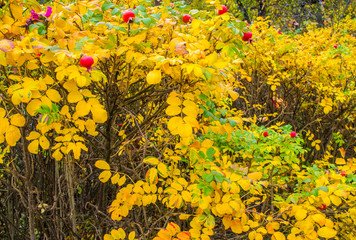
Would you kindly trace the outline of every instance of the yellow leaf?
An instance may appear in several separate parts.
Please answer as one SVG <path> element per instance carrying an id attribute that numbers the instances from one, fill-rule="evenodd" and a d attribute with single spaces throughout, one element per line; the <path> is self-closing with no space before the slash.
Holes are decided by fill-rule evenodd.
<path id="1" fill-rule="evenodd" d="M 192 215 L 188 214 L 180 214 L 179 217 L 179 219 L 184 220 L 186 220 Z"/>
<path id="2" fill-rule="evenodd" d="M 248 180 L 240 179 L 238 182 L 240 186 L 241 186 L 244 191 L 248 191 L 250 188 L 250 184 L 251 186 L 250 180 Z"/>
<path id="3" fill-rule="evenodd" d="M 172 222 L 168 223 L 168 224 L 166 228 L 172 235 L 174 235 L 182 230 L 180 228 L 177 224 L 173 223 L 175 222 Z"/>
<path id="4" fill-rule="evenodd" d="M 26 121 L 24 117 L 20 114 L 14 114 L 16 115 L 12 115 L 10 118 L 10 121 L 12 125 L 19 127 L 23 127 L 25 125 Z"/>
<path id="5" fill-rule="evenodd" d="M 58 52 L 56 53 L 57 59 L 59 63 L 65 65 L 63 64 L 67 57 L 66 53 L 64 52 Z"/>
<path id="6" fill-rule="evenodd" d="M 189 202 L 191 202 L 191 196 L 190 192 L 186 191 L 183 191 L 182 193 L 182 197 L 184 201 Z"/>
<path id="7" fill-rule="evenodd" d="M 341 165 L 345 165 L 346 163 L 345 159 L 341 158 L 337 158 L 335 162 L 336 164 Z"/>
<path id="8" fill-rule="evenodd" d="M 147 75 L 146 79 L 148 84 L 157 84 L 161 82 L 161 77 L 162 79 L 161 72 L 160 70 L 154 70 L 150 72 Z"/>
<path id="9" fill-rule="evenodd" d="M 126 176 L 124 175 L 119 179 L 117 184 L 120 186 L 122 186 L 126 181 Z"/>
<path id="10" fill-rule="evenodd" d="M 32 116 L 35 116 L 36 112 L 40 107 L 41 109 L 41 106 L 42 102 L 38 99 L 34 99 L 30 101 L 27 105 L 26 109 L 28 113 Z"/>
<path id="11" fill-rule="evenodd" d="M 185 106 L 183 109 L 183 113 L 187 115 L 188 116 L 195 118 L 197 117 L 198 112 L 196 106 Z"/>
<path id="12" fill-rule="evenodd" d="M 110 178 L 112 174 L 110 173 L 112 172 L 105 170 L 107 171 L 103 171 L 99 176 L 99 180 L 104 183 L 108 181 Z"/>
<path id="13" fill-rule="evenodd" d="M 49 141 L 48 140 L 45 136 L 41 136 L 39 139 L 40 146 L 44 149 L 48 149 L 50 145 Z"/>
<path id="14" fill-rule="evenodd" d="M 182 125 L 183 123 L 183 122 L 182 118 L 178 117 L 174 117 L 169 120 L 167 125 L 168 129 L 173 133 L 171 134 L 177 134 L 178 126 Z"/>
<path id="15" fill-rule="evenodd" d="M 58 91 L 53 89 L 48 89 L 46 92 L 46 94 L 51 101 L 55 102 L 59 102 L 62 98 Z"/>
<path id="16" fill-rule="evenodd" d="M 180 184 L 176 182 L 173 182 L 171 185 L 171 187 L 177 190 L 178 191 L 182 191 L 183 190 L 183 186 Z"/>
<path id="17" fill-rule="evenodd" d="M 192 126 L 189 124 L 181 124 L 181 126 L 179 126 L 178 132 L 181 137 L 184 138 L 190 137 L 193 133 L 192 130 Z"/>
<path id="18" fill-rule="evenodd" d="M 146 178 L 145 176 L 147 182 L 151 184 L 155 184 L 157 180 L 157 174 L 158 172 L 156 168 L 152 168 L 148 170 L 146 174 Z"/>
<path id="19" fill-rule="evenodd" d="M 60 149 L 57 149 L 52 155 L 53 158 L 57 161 L 61 160 L 63 157 L 63 155 L 60 151 Z"/>
<path id="20" fill-rule="evenodd" d="M 168 171 L 169 171 L 167 166 L 165 164 L 161 163 L 159 163 L 157 167 L 158 171 L 159 174 L 164 178 L 168 177 Z"/>
<path id="21" fill-rule="evenodd" d="M 181 232 L 177 234 L 177 238 L 180 240 L 189 240 L 191 239 L 190 234 L 188 231 L 183 231 L 185 232 Z"/>
<path id="22" fill-rule="evenodd" d="M 115 230 L 115 229 L 111 231 L 111 235 L 116 239 L 123 239 L 127 236 L 126 235 L 125 231 L 121 228 L 117 229 L 119 230 Z"/>
<path id="23" fill-rule="evenodd" d="M 133 232 L 130 232 L 129 237 L 128 235 L 129 240 L 134 240 L 135 236 L 135 231 L 131 231 Z"/>
<path id="24" fill-rule="evenodd" d="M 12 125 L 11 125 L 7 128 L 5 138 L 7 143 L 11 146 L 15 146 L 17 142 L 21 137 L 21 133 L 19 129 L 16 127 Z"/>
<path id="25" fill-rule="evenodd" d="M 100 107 L 93 107 L 92 106 L 91 111 L 93 115 L 93 120 L 97 123 L 102 123 L 106 122 L 107 118 L 107 111 L 104 109 Z"/>
<path id="26" fill-rule="evenodd" d="M 247 177 L 256 181 L 260 180 L 261 179 L 263 174 L 261 173 L 263 172 L 253 172 L 255 173 L 251 173 L 247 175 Z"/>
<path id="27" fill-rule="evenodd" d="M 181 102 L 180 98 L 174 95 L 170 95 L 167 99 L 167 103 L 170 105 L 175 106 L 180 106 L 182 102 Z"/>
<path id="28" fill-rule="evenodd" d="M 4 118 L 6 114 L 6 113 L 5 109 L 1 108 L 0 109 L 0 118 Z"/>
<path id="29" fill-rule="evenodd" d="M 324 216 L 321 214 L 314 214 L 313 216 L 312 214 L 312 219 L 320 225 L 320 226 L 324 226 L 326 222 L 326 220 L 325 216 Z"/>
<path id="30" fill-rule="evenodd" d="M 110 170 L 110 165 L 105 161 L 103 160 L 99 160 L 95 162 L 95 166 L 100 169 L 105 170 Z"/>
<path id="31" fill-rule="evenodd" d="M 341 198 L 335 195 L 330 195 L 329 197 L 331 201 L 334 205 L 339 206 L 342 202 Z"/>
<path id="32" fill-rule="evenodd" d="M 117 172 L 111 179 L 112 184 L 115 184 L 119 181 L 120 177 L 120 176 Z"/>
<path id="33" fill-rule="evenodd" d="M 30 70 L 38 69 L 40 67 L 33 61 L 37 61 L 35 60 L 28 62 L 27 66 L 26 67 Z"/>
<path id="34" fill-rule="evenodd" d="M 200 127 L 199 123 L 196 118 L 191 117 L 189 116 L 185 116 L 183 119 L 185 123 L 190 124 L 191 126 L 196 128 L 199 129 Z"/>
<path id="35" fill-rule="evenodd" d="M 34 154 L 38 154 L 39 141 L 37 140 L 32 141 L 28 146 L 28 149 L 30 153 Z"/>
<path id="36" fill-rule="evenodd" d="M 79 91 L 75 90 L 73 91 L 72 91 L 68 94 L 67 99 L 68 97 L 68 102 L 71 103 L 75 103 L 81 101 L 83 98 L 83 96 Z"/>
<path id="37" fill-rule="evenodd" d="M 317 233 L 318 233 L 319 237 L 325 238 L 328 239 L 333 238 L 335 237 L 337 233 L 338 232 L 334 230 L 334 229 L 326 227 L 323 227 L 319 229 Z"/>
<path id="38" fill-rule="evenodd" d="M 231 223 L 232 219 L 231 215 L 225 215 L 222 220 L 222 222 L 224 226 L 225 230 L 231 227 Z"/>
<path id="39" fill-rule="evenodd" d="M 243 230 L 242 225 L 240 220 L 236 219 L 235 219 L 231 221 L 231 229 L 234 233 L 238 233 L 238 234 L 242 233 Z"/>
<path id="40" fill-rule="evenodd" d="M 33 131 L 31 131 L 29 136 L 25 138 L 30 141 L 31 140 L 33 140 L 38 138 L 42 135 L 40 133 Z"/>
<path id="41" fill-rule="evenodd" d="M 88 82 L 86 77 L 84 76 L 78 76 L 76 79 L 77 84 L 79 87 L 83 87 L 87 85 Z"/>
<path id="42" fill-rule="evenodd" d="M 299 221 L 300 221 L 306 218 L 307 214 L 307 210 L 303 209 L 298 209 L 295 215 L 295 218 Z"/>
<path id="43" fill-rule="evenodd" d="M 286 239 L 283 233 L 279 232 L 274 232 L 272 238 L 272 240 L 285 240 Z"/>
<path id="44" fill-rule="evenodd" d="M 18 19 L 22 17 L 23 9 L 22 5 L 20 5 L 10 4 L 10 8 L 12 15 L 16 18 L 14 19 Z"/>
<path id="45" fill-rule="evenodd" d="M 91 104 L 88 103 L 84 100 L 82 100 L 78 102 L 76 106 L 76 112 L 80 118 L 81 117 L 88 115 L 91 109 Z"/>
<path id="46" fill-rule="evenodd" d="M 240 211 L 240 204 L 238 202 L 234 201 L 230 201 L 229 203 L 230 207 L 236 211 Z"/>
<path id="47" fill-rule="evenodd" d="M 112 236 L 108 234 L 105 234 L 103 239 L 106 240 L 114 240 L 116 239 Z"/>
<path id="48" fill-rule="evenodd" d="M 181 113 L 181 108 L 178 106 L 171 105 L 167 107 L 166 111 L 165 111 L 168 116 L 173 116 L 177 115 Z"/>
<path id="49" fill-rule="evenodd" d="M 147 157 L 142 161 L 145 163 L 149 163 L 153 165 L 157 165 L 159 162 L 160 161 L 156 158 L 151 156 Z"/>

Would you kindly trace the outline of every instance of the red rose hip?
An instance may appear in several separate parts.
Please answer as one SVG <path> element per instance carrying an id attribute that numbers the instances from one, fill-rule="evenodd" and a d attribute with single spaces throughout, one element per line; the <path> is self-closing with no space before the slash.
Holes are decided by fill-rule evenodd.
<path id="1" fill-rule="evenodd" d="M 341 173 L 341 176 L 345 176 L 346 174 L 345 170 L 344 172 L 343 170 Z"/>
<path id="2" fill-rule="evenodd" d="M 250 32 L 246 32 L 248 33 L 243 33 L 244 36 L 243 36 L 242 40 L 245 41 L 249 41 L 252 37 L 252 33 Z"/>
<path id="3" fill-rule="evenodd" d="M 268 136 L 268 132 L 266 130 L 263 134 L 264 137 L 267 137 Z"/>
<path id="4" fill-rule="evenodd" d="M 296 132 L 294 131 L 293 130 L 290 134 L 291 138 L 295 138 L 296 136 Z"/>
<path id="5" fill-rule="evenodd" d="M 123 17 L 123 21 L 127 23 L 132 22 L 133 22 L 133 21 L 135 17 L 135 13 L 130 10 L 128 10 L 124 12 Z"/>
<path id="6" fill-rule="evenodd" d="M 190 22 L 191 18 L 192 17 L 188 14 L 185 14 L 182 19 L 183 22 L 186 23 Z"/>
<path id="7" fill-rule="evenodd" d="M 88 70 L 91 69 L 92 64 L 93 66 L 94 61 L 92 57 L 90 56 L 85 56 L 83 57 L 82 57 L 80 61 L 80 65 L 83 67 L 86 67 Z"/>
<path id="8" fill-rule="evenodd" d="M 318 208 L 321 210 L 327 209 L 325 208 L 328 207 L 324 204 L 323 204 Z"/>
<path id="9" fill-rule="evenodd" d="M 221 15 L 227 12 L 227 8 L 224 4 L 223 6 L 222 4 L 221 9 L 219 9 L 218 14 Z"/>
<path id="10" fill-rule="evenodd" d="M 332 46 L 336 49 L 338 48 L 338 45 L 336 45 Z"/>

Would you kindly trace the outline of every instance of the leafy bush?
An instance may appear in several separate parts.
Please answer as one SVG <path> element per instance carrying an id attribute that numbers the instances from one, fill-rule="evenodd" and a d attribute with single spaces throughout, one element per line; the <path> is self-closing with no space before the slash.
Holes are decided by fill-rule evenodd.
<path id="1" fill-rule="evenodd" d="M 354 176 L 355 166 L 351 151 L 354 146 L 353 129 L 354 65 L 355 40 L 350 38 L 355 21 L 349 19 L 343 22 L 344 30 L 336 33 L 331 29 L 313 29 L 302 35 L 284 35 L 269 26 L 269 22 L 263 19 L 248 27 L 229 12 L 219 15 L 220 1 L 199 3 L 203 10 L 196 10 L 181 2 L 152 7 L 149 1 L 76 1 L 72 3 L 52 2 L 47 8 L 32 1 L 10 1 L 1 10 L 0 63 L 1 67 L 0 138 L 2 145 L 0 183 L 7 192 L 1 191 L 2 216 L 9 224 L 0 226 L 9 239 L 29 235 L 30 240 L 40 238 L 131 239 L 222 239 L 226 238 L 273 239 L 353 238 L 356 218 Z M 243 32 L 252 31 L 253 39 L 242 42 Z M 135 18 L 122 20 L 127 9 L 135 13 Z M 191 23 L 183 23 L 182 16 L 189 13 L 192 17 Z"/>

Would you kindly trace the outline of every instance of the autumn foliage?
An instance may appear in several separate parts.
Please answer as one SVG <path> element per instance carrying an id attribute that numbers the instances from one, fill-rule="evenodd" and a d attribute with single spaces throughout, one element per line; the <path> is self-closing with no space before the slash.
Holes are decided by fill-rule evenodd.
<path id="1" fill-rule="evenodd" d="M 30 1 L 9 1 L 0 10 L 0 143 L 0 185 L 5 191 L 0 192 L 1 219 L 0 232 L 6 239 L 26 237 L 30 239 L 150 239 L 159 240 L 230 239 L 271 240 L 316 239 L 355 239 L 356 210 L 355 201 L 356 140 L 355 136 L 356 20 L 347 17 L 341 21 L 338 29 L 331 27 L 318 28 L 311 23 L 301 34 L 285 34 L 279 31 L 268 18 L 257 18 L 251 26 L 236 18 L 222 1 L 201 1 L 199 10 L 180 2 L 163 1 L 162 6 L 153 6 L 146 1 L 96 1 L 52 2 L 46 6 Z"/>

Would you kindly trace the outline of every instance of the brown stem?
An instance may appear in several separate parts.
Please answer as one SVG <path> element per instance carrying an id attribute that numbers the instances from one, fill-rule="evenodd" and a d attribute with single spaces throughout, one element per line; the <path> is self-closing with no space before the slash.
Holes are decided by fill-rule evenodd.
<path id="1" fill-rule="evenodd" d="M 77 215 L 76 214 L 74 197 L 73 180 L 73 171 L 72 173 L 73 164 L 71 160 L 70 154 L 68 154 L 66 158 L 65 168 L 66 167 L 65 173 L 67 184 L 68 189 L 68 193 L 70 209 L 70 217 L 72 225 L 72 230 L 75 235 L 77 235 L 76 220 Z"/>
<path id="2" fill-rule="evenodd" d="M 34 207 L 33 191 L 32 190 L 33 188 L 31 180 L 32 180 L 32 165 L 31 161 L 27 147 L 28 143 L 25 137 L 27 134 L 26 128 L 25 126 L 22 130 L 22 152 L 24 160 L 25 166 L 25 184 L 27 192 L 28 212 L 28 219 L 30 238 L 32 240 L 36 240 L 35 230 Z"/>

